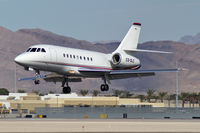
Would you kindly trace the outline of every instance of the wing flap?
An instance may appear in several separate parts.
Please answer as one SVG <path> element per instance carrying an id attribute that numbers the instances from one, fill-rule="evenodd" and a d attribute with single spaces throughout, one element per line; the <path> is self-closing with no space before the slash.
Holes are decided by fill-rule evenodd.
<path id="1" fill-rule="evenodd" d="M 62 82 L 63 81 L 63 77 L 48 77 L 43 79 L 47 82 Z M 68 78 L 68 82 L 82 82 L 82 79 L 80 78 L 70 78 L 72 77 Z"/>
<path id="2" fill-rule="evenodd" d="M 48 75 L 43 79 L 47 82 L 62 82 L 64 78 L 64 76 L 56 73 L 52 73 Z M 69 77 L 68 80 L 68 82 L 82 82 L 82 79 L 78 77 Z"/>

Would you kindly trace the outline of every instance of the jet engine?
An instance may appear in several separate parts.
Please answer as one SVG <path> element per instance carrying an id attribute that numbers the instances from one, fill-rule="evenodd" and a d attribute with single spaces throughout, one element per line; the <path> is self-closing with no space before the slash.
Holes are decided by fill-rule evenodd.
<path id="1" fill-rule="evenodd" d="M 112 55 L 112 59 L 111 60 L 113 67 L 118 68 L 129 68 L 134 67 L 140 65 L 140 62 L 136 57 L 125 54 L 116 53 Z"/>

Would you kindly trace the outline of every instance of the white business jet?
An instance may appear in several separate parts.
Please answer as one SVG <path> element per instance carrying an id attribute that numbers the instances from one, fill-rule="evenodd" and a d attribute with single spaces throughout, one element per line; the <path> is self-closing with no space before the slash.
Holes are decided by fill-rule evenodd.
<path id="1" fill-rule="evenodd" d="M 110 80 L 121 79 L 135 77 L 153 76 L 157 72 L 164 72 L 177 71 L 177 69 L 168 69 L 146 70 L 138 70 L 141 66 L 140 60 L 134 56 L 138 52 L 168 53 L 170 52 L 159 51 L 145 50 L 137 49 L 139 36 L 141 27 L 141 23 L 133 23 L 125 37 L 122 41 L 117 49 L 113 52 L 109 54 L 85 50 L 64 47 L 52 45 L 45 44 L 41 44 L 30 46 L 26 51 L 19 55 L 14 59 L 16 63 L 24 67 L 25 70 L 35 70 L 35 76 L 33 77 L 23 78 L 19 79 L 20 81 L 25 80 L 34 80 L 34 84 L 39 84 L 41 78 L 48 82 L 61 82 L 63 89 L 63 93 L 70 93 L 71 89 L 68 83 L 71 82 L 81 82 L 83 78 L 102 78 L 105 83 L 100 86 L 101 91 L 108 91 L 109 89 L 108 82 L 110 85 Z M 40 75 L 40 71 L 52 72 L 48 74 Z"/>

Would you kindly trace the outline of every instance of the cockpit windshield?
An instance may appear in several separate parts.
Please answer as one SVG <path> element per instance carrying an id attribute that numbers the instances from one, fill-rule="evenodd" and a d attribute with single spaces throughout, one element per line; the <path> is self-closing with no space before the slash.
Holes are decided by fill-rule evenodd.
<path id="1" fill-rule="evenodd" d="M 37 52 L 40 52 L 40 48 L 39 49 L 38 47 Z"/>
<path id="2" fill-rule="evenodd" d="M 47 51 L 43 48 L 29 48 L 25 51 L 28 52 L 45 52 Z"/>
<path id="3" fill-rule="evenodd" d="M 35 52 L 37 48 L 33 48 L 29 51 L 31 52 Z"/>
<path id="4" fill-rule="evenodd" d="M 26 52 L 29 52 L 31 49 L 32 48 L 28 48 Z"/>

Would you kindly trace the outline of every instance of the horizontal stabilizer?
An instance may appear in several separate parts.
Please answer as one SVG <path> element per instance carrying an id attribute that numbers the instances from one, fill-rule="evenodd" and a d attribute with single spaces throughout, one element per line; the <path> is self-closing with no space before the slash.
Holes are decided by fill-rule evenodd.
<path id="1" fill-rule="evenodd" d="M 159 51 L 151 50 L 135 49 L 124 49 L 124 51 L 133 52 L 143 52 L 156 53 L 167 54 L 171 54 L 172 52 Z"/>

